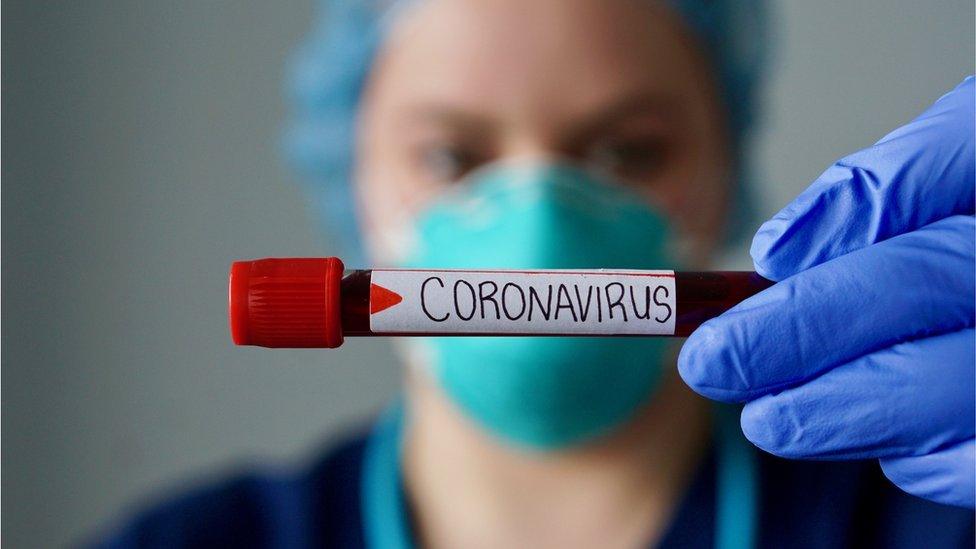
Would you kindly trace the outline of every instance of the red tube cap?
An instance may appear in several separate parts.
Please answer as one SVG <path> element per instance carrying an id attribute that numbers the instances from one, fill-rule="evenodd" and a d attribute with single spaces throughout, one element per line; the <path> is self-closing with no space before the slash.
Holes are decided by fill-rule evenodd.
<path id="1" fill-rule="evenodd" d="M 334 348 L 342 345 L 343 339 L 340 311 L 340 287 L 344 266 L 337 257 L 324 258 L 271 258 L 249 261 L 237 261 L 232 264 L 229 279 L 229 320 L 232 339 L 236 345 L 252 345 L 275 348 Z"/>

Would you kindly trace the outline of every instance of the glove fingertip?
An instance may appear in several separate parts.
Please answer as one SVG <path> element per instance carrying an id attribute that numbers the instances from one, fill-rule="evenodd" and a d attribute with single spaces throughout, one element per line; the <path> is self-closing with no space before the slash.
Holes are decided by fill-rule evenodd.
<path id="1" fill-rule="evenodd" d="M 794 270 L 792 261 L 783 261 L 783 257 L 788 257 L 788 247 L 785 235 L 790 225 L 788 221 L 777 216 L 763 223 L 753 238 L 750 248 L 750 253 L 756 272 L 761 276 L 770 280 L 780 281 L 792 275 Z"/>
<path id="2" fill-rule="evenodd" d="M 744 407 L 740 417 L 740 426 L 744 435 L 752 444 L 769 453 L 779 456 L 784 457 L 782 440 L 783 436 L 782 429 L 778 429 L 778 423 L 774 417 L 770 417 L 768 402 L 768 396 L 749 403 Z"/>
<path id="3" fill-rule="evenodd" d="M 708 370 L 706 366 L 709 361 L 709 350 L 711 346 L 710 341 L 713 336 L 709 332 L 709 328 L 706 323 L 692 333 L 682 346 L 679 352 L 677 363 L 679 375 L 690 388 L 704 396 L 709 397 L 703 390 L 711 381 L 708 377 Z"/>
<path id="4" fill-rule="evenodd" d="M 725 402 L 734 402 L 741 401 L 741 396 L 738 391 L 725 387 L 726 383 L 720 373 L 723 369 L 723 362 L 720 352 L 724 348 L 722 334 L 710 323 L 705 323 L 694 332 L 686 341 L 680 350 L 677 363 L 679 375 L 690 388 L 697 393 L 709 399 Z"/>

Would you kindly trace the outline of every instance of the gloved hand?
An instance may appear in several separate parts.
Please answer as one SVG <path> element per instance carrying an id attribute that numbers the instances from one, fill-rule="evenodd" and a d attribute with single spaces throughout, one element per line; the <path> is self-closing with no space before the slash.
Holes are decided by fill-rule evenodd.
<path id="1" fill-rule="evenodd" d="M 904 491 L 942 503 L 973 507 L 976 470 L 976 358 L 974 304 L 976 298 L 974 172 L 974 78 L 970 77 L 912 122 L 886 136 L 874 146 L 837 161 L 802 194 L 761 227 L 750 250 L 758 273 L 779 283 L 700 327 L 686 342 L 679 357 L 679 373 L 692 388 L 706 397 L 724 401 L 747 401 L 740 420 L 745 437 L 764 450 L 787 458 L 840 459 L 879 458 L 884 474 Z"/>

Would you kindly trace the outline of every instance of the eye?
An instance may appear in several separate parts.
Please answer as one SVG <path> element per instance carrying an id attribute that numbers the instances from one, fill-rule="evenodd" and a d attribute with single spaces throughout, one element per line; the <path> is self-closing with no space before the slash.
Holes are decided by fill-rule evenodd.
<path id="1" fill-rule="evenodd" d="M 465 146 L 454 144 L 442 143 L 425 145 L 420 148 L 419 155 L 419 161 L 426 176 L 436 181 L 447 183 L 454 182 L 462 178 L 473 169 L 485 162 L 485 156 Z"/>
<path id="2" fill-rule="evenodd" d="M 613 138 L 600 141 L 594 144 L 587 153 L 586 161 L 597 168 L 608 171 L 624 179 L 645 179 L 655 175 L 661 171 L 666 160 L 667 152 L 667 144 L 663 138 L 656 136 L 641 137 Z"/>

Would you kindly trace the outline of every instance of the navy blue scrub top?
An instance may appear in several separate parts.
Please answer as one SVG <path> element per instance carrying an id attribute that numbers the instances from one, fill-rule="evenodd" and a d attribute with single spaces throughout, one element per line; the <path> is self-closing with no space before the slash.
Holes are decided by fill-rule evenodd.
<path id="1" fill-rule="evenodd" d="M 128 524 L 91 546 L 110 548 L 161 547 L 261 547 L 284 548 L 325 547 L 357 548 L 367 546 L 363 507 L 363 477 L 370 436 L 363 434 L 347 439 L 304 470 L 294 473 L 253 470 L 194 490 L 144 511 Z M 757 547 L 866 547 L 907 548 L 974 547 L 974 514 L 970 510 L 940 505 L 903 493 L 884 478 L 876 461 L 822 462 L 783 460 L 756 450 L 759 476 Z M 716 458 L 710 455 L 701 465 L 659 547 L 713 548 L 715 544 L 716 506 Z M 403 488 L 398 486 L 395 499 L 404 503 Z M 409 532 L 409 508 L 399 510 L 404 517 Z M 400 478 L 392 470 L 386 478 Z"/>

